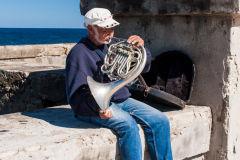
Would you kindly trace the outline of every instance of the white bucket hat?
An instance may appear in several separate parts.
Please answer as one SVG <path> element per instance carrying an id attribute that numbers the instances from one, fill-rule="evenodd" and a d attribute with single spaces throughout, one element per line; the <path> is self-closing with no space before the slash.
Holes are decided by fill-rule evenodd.
<path id="1" fill-rule="evenodd" d="M 116 26 L 120 24 L 121 23 L 119 23 L 113 19 L 111 13 L 108 9 L 102 8 L 94 8 L 92 9 L 85 14 L 85 20 L 84 27 L 87 27 L 89 25 L 96 25 L 103 28 L 111 28 Z"/>

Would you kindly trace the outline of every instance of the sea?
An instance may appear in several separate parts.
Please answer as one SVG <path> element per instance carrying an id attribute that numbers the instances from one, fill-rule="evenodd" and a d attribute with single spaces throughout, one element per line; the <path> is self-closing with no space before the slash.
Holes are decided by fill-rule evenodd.
<path id="1" fill-rule="evenodd" d="M 0 46 L 11 45 L 27 45 L 42 44 L 46 44 L 67 43 L 76 43 L 81 40 L 81 38 L 87 35 L 87 29 L 75 29 L 55 28 L 0 28 Z"/>

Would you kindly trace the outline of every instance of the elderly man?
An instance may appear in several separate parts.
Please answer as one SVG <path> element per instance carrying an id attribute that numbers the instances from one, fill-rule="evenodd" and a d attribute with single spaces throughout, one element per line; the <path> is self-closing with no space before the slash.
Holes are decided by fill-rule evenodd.
<path id="1" fill-rule="evenodd" d="M 120 24 L 113 19 L 109 10 L 102 8 L 94 8 L 86 13 L 85 18 L 85 26 L 88 30 L 88 35 L 73 47 L 68 56 L 66 62 L 66 89 L 68 101 L 76 116 L 81 120 L 112 129 L 117 133 L 119 141 L 119 145 L 121 156 L 123 160 L 142 160 L 142 150 L 141 141 L 139 133 L 139 128 L 137 124 L 139 124 L 143 127 L 150 154 L 152 160 L 171 160 L 172 157 L 169 120 L 163 113 L 143 103 L 131 98 L 127 87 L 124 87 L 117 91 L 113 96 L 110 103 L 110 108 L 104 112 L 100 109 L 90 92 L 87 81 L 87 76 L 91 76 L 96 81 L 103 83 L 112 82 L 107 75 L 102 73 L 101 72 L 100 68 L 103 63 L 103 59 L 96 50 L 96 48 L 102 52 L 99 53 L 106 53 L 110 45 L 118 42 L 112 38 L 114 34 L 113 27 Z M 138 47 L 144 45 L 144 41 L 138 36 L 133 35 L 129 37 L 128 42 Z M 151 60 L 151 53 L 146 48 L 147 54 L 147 62 L 143 72 L 147 72 L 150 68 Z"/>

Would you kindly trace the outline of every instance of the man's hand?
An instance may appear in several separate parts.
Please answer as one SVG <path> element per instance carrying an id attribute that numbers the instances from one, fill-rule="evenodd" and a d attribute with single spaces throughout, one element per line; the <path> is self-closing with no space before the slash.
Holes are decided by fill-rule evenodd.
<path id="1" fill-rule="evenodd" d="M 144 40 L 140 37 L 136 35 L 132 35 L 132 37 L 131 35 L 127 41 L 128 43 L 132 44 L 137 47 L 141 49 L 141 46 L 144 45 Z"/>
<path id="2" fill-rule="evenodd" d="M 103 119 L 110 119 L 112 116 L 112 111 L 108 109 L 109 110 L 102 111 L 104 110 L 99 109 L 99 116 Z"/>

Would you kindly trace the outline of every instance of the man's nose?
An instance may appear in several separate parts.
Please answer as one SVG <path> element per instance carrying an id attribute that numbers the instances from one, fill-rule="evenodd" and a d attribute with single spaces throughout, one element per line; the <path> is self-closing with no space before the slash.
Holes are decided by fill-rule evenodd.
<path id="1" fill-rule="evenodd" d="M 112 30 L 114 29 L 110 28 L 108 29 L 107 30 L 107 34 L 110 34 L 114 31 Z"/>

